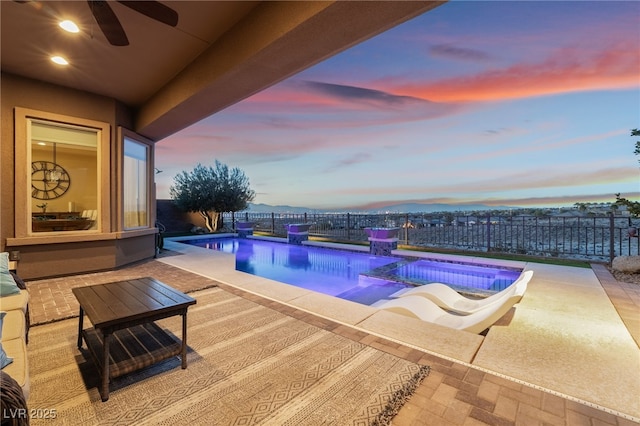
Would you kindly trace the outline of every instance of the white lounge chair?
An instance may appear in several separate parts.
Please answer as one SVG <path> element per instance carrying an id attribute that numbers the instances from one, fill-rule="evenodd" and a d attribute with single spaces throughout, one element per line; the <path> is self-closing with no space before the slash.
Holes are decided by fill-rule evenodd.
<path id="1" fill-rule="evenodd" d="M 526 289 L 528 281 L 524 281 L 517 282 L 514 293 L 503 297 L 500 302 L 492 303 L 484 309 L 468 315 L 458 315 L 447 312 L 430 300 L 424 297 L 418 296 L 409 296 L 387 301 L 377 306 L 378 309 L 382 309 L 420 319 L 424 321 L 444 326 L 455 329 L 462 330 L 474 333 L 480 333 L 491 326 L 508 312 L 514 305 L 520 301 Z"/>
<path id="2" fill-rule="evenodd" d="M 501 302 L 504 298 L 513 294 L 516 290 L 517 284 L 523 282 L 528 283 L 533 275 L 533 271 L 524 271 L 510 286 L 499 292 L 482 299 L 471 299 L 463 296 L 449 286 L 439 283 L 434 283 L 422 285 L 408 290 L 397 296 L 401 298 L 412 296 L 418 296 L 425 297 L 444 309 L 464 315 L 466 315 L 480 311 L 493 304 Z"/>

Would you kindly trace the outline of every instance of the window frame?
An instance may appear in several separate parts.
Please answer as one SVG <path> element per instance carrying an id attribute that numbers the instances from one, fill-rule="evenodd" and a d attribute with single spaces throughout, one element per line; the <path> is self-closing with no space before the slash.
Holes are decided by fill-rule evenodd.
<path id="1" fill-rule="evenodd" d="M 154 169 L 154 142 L 124 127 L 118 127 L 118 148 L 119 146 L 118 161 L 119 176 L 118 195 L 117 218 L 118 230 L 123 233 L 134 233 L 150 229 L 155 229 L 155 218 L 156 218 Z M 125 138 L 146 147 L 147 157 L 147 207 L 147 226 L 143 226 L 132 228 L 125 228 L 124 211 L 124 187 L 125 183 L 124 174 L 125 146 Z"/>
<path id="2" fill-rule="evenodd" d="M 110 214 L 110 139 L 111 135 L 109 123 L 35 110 L 26 108 L 16 107 L 14 116 L 15 142 L 15 221 L 15 238 L 49 239 L 54 242 L 81 235 L 94 236 L 98 234 L 110 232 L 109 218 Z M 97 193 L 98 225 L 96 230 L 37 232 L 32 231 L 31 210 L 31 163 L 30 124 L 32 120 L 50 123 L 56 125 L 85 128 L 96 132 L 97 140 Z"/>

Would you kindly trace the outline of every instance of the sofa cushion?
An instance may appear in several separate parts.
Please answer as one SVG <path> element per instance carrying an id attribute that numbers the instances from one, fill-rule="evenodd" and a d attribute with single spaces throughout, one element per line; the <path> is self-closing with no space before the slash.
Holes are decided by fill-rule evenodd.
<path id="1" fill-rule="evenodd" d="M 14 339 L 21 339 L 25 338 L 26 328 L 26 324 L 24 312 L 21 309 L 2 312 L 2 314 L 5 314 L 2 323 L 2 331 L 0 336 L 0 340 L 2 342 Z"/>
<path id="2" fill-rule="evenodd" d="M 28 343 L 28 336 L 30 324 L 30 316 L 28 304 L 30 298 L 28 290 L 26 284 L 14 271 L 9 271 L 15 281 L 17 285 L 21 290 L 19 295 L 14 295 L 3 297 L 1 301 L 3 307 L 6 300 L 10 298 L 16 297 L 16 299 L 8 302 L 7 306 L 11 306 L 10 302 L 11 303 L 15 303 L 19 305 L 23 311 L 25 315 L 26 330 L 25 337 L 27 345 Z"/>
<path id="3" fill-rule="evenodd" d="M 12 358 L 7 355 L 2 346 L 1 341 L 0 344 L 0 369 L 5 367 L 10 364 L 13 360 Z M 0 312 L 0 341 L 2 337 L 2 332 L 4 328 L 4 319 L 6 315 L 6 312 Z"/>
<path id="4" fill-rule="evenodd" d="M 28 368 L 26 344 L 24 339 L 13 339 L 2 342 L 3 347 L 8 356 L 14 359 L 12 363 L 2 369 L 2 371 L 8 374 L 22 387 L 25 398 L 28 398 L 30 389 L 30 384 L 28 374 Z"/>
<path id="5" fill-rule="evenodd" d="M 29 292 L 26 290 L 20 290 L 20 292 L 9 296 L 5 296 L 1 298 L 0 304 L 3 311 L 20 310 L 24 313 L 26 313 L 28 305 L 29 299 Z"/>
<path id="6" fill-rule="evenodd" d="M 20 292 L 20 288 L 17 285 L 13 277 L 9 271 L 9 254 L 6 252 L 2 252 L 0 255 L 0 296 L 6 296 L 18 293 Z"/>

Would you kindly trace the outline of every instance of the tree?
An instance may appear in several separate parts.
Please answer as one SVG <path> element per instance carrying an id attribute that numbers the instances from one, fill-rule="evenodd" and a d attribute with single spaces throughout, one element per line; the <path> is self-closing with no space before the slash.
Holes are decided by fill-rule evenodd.
<path id="1" fill-rule="evenodd" d="M 587 206 L 585 203 L 579 202 L 577 202 L 573 204 L 580 212 L 584 212 L 587 210 Z"/>
<path id="2" fill-rule="evenodd" d="M 636 201 L 631 201 L 625 198 L 620 196 L 620 193 L 615 194 L 616 198 L 616 204 L 626 206 L 630 214 L 635 217 L 640 217 L 640 202 Z M 635 146 L 634 155 L 640 155 L 640 141 L 636 141 Z M 636 137 L 640 136 L 640 129 L 631 129 L 631 137 Z M 640 158 L 638 161 L 640 162 Z"/>
<path id="3" fill-rule="evenodd" d="M 237 168 L 231 169 L 226 165 L 216 160 L 214 166 L 206 167 L 198 164 L 192 172 L 183 172 L 174 177 L 174 184 L 170 188 L 170 193 L 175 205 L 183 211 L 199 213 L 204 219 L 206 228 L 212 233 L 223 227 L 222 213 L 240 211 L 246 209 L 249 202 L 255 198 L 255 192 L 249 188 L 249 180 L 241 170 Z"/>

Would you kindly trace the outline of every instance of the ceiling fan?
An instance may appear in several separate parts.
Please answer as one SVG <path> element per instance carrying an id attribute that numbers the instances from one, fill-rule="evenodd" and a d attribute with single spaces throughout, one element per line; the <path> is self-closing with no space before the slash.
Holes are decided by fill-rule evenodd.
<path id="1" fill-rule="evenodd" d="M 98 25 L 110 44 L 116 46 L 125 46 L 129 45 L 129 41 L 125 32 L 118 18 L 113 10 L 106 0 L 86 0 Z M 174 27 L 178 24 L 178 13 L 171 8 L 155 0 L 136 1 L 130 1 L 118 0 L 118 2 L 131 9 L 139 13 L 164 24 Z M 13 0 L 18 3 L 28 3 L 40 9 L 47 2 L 42 2 L 35 0 Z"/>
<path id="2" fill-rule="evenodd" d="M 101 30 L 111 45 L 118 46 L 128 46 L 129 42 L 125 32 L 118 18 L 106 0 L 87 0 L 92 13 Z M 150 18 L 172 27 L 176 26 L 178 22 L 178 13 L 171 8 L 157 1 L 119 1 L 118 2 L 131 9 Z"/>

